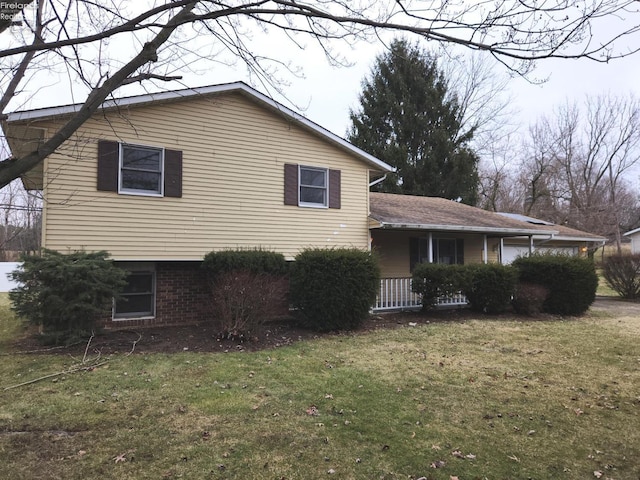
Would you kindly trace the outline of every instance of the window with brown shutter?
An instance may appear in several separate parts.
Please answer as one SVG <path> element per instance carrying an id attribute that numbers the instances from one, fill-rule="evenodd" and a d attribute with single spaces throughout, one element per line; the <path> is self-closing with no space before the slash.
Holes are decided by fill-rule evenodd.
<path id="1" fill-rule="evenodd" d="M 341 209 L 341 172 L 338 170 L 330 170 L 325 168 L 319 167 L 304 166 L 295 164 L 284 164 L 284 204 L 297 206 L 308 207 Z"/>
<path id="2" fill-rule="evenodd" d="M 98 144 L 97 189 L 103 191 L 112 191 L 126 194 L 177 197 L 182 197 L 182 151 L 119 143 L 111 141 L 101 140 Z"/>

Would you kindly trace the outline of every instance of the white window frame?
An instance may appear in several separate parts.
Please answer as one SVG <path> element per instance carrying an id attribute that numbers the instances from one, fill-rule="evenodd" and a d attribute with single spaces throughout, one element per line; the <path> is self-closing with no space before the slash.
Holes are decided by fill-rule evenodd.
<path id="1" fill-rule="evenodd" d="M 155 318 L 156 310 L 157 294 L 156 289 L 157 291 L 156 272 L 152 265 L 140 266 L 135 265 L 130 268 L 127 268 L 129 274 L 137 275 L 150 274 L 152 279 L 151 287 L 152 303 L 151 301 L 152 308 L 152 312 L 129 312 L 122 314 L 118 314 L 116 311 L 116 300 L 113 301 L 112 314 L 112 321 L 119 321 L 133 320 L 146 319 L 151 319 Z"/>
<path id="2" fill-rule="evenodd" d="M 119 155 L 118 178 L 118 193 L 122 194 L 143 196 L 162 197 L 164 196 L 164 185 L 165 163 L 165 152 L 164 148 L 152 146 L 126 143 L 119 143 Z M 126 148 L 152 150 L 160 153 L 160 172 L 159 191 L 154 191 L 138 189 L 126 188 L 122 186 L 123 178 L 123 163 L 124 149 Z"/>
<path id="3" fill-rule="evenodd" d="M 329 208 L 329 168 L 302 165 L 298 165 L 298 204 L 300 207 L 321 208 Z M 302 170 L 311 170 L 324 173 L 325 186 L 321 187 L 309 185 L 302 185 Z M 304 202 L 302 199 L 302 188 L 312 188 L 320 190 L 321 188 L 325 193 L 324 203 L 308 202 Z"/>

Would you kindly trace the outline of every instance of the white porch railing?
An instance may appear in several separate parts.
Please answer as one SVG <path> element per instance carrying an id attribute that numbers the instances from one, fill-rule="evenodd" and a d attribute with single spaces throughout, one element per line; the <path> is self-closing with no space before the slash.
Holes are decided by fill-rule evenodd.
<path id="1" fill-rule="evenodd" d="M 384 278 L 380 280 L 380 288 L 373 311 L 377 311 L 411 309 L 417 309 L 422 307 L 421 296 L 411 291 L 411 278 Z M 438 305 L 449 306 L 462 306 L 467 304 L 467 300 L 465 296 L 460 293 L 450 297 L 443 297 L 439 299 Z"/>

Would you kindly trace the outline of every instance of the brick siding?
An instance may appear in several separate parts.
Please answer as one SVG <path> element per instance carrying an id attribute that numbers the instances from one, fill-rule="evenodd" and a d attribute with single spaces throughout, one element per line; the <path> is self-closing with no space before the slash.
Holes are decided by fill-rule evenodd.
<path id="1" fill-rule="evenodd" d="M 99 322 L 106 328 L 113 329 L 120 328 L 165 325 L 181 325 L 202 323 L 210 319 L 210 296 L 208 292 L 206 275 L 201 269 L 201 262 L 155 262 L 156 280 L 156 310 L 154 318 L 123 320 L 112 320 L 110 316 Z M 126 263 L 122 262 L 121 266 L 126 269 Z"/>

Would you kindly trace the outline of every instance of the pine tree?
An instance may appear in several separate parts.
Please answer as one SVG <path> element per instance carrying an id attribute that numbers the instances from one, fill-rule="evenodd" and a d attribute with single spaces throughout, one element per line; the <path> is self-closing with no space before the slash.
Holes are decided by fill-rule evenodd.
<path id="1" fill-rule="evenodd" d="M 437 63 L 437 58 L 402 39 L 396 39 L 391 43 L 390 50 L 377 58 L 369 79 L 363 80 L 363 90 L 359 97 L 360 110 L 350 112 L 352 125 L 348 134 L 349 141 L 360 148 L 397 168 L 397 173 L 389 175 L 386 180 L 376 186 L 377 190 L 385 192 L 440 197 L 461 201 L 472 205 L 476 203 L 479 180 L 477 170 L 478 156 L 468 147 L 474 130 L 463 132 L 460 119 L 460 110 L 455 96 L 449 92 L 447 82 Z"/>

